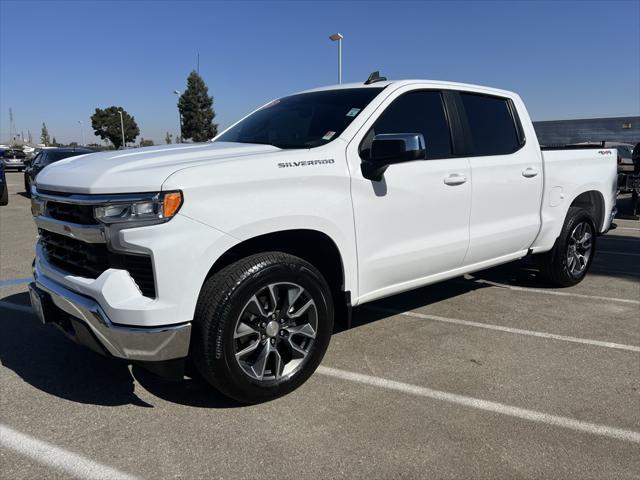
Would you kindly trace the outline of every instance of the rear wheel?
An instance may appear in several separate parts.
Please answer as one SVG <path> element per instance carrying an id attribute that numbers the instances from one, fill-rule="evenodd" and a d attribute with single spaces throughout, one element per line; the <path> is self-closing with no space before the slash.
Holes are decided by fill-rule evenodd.
<path id="1" fill-rule="evenodd" d="M 279 397 L 298 387 L 314 372 L 324 355 L 332 333 L 334 316 L 330 289 L 321 274 L 309 262 L 278 251 L 249 256 L 223 269 L 208 280 L 203 287 L 196 310 L 192 354 L 198 370 L 209 383 L 226 395 L 244 403 L 256 403 Z"/>
<path id="2" fill-rule="evenodd" d="M 562 230 L 551 251 L 545 253 L 540 256 L 541 275 L 552 284 L 565 287 L 574 285 L 583 280 L 589 270 L 595 254 L 596 242 L 596 234 L 595 223 L 591 215 L 587 210 L 577 207 L 570 207 Z"/>

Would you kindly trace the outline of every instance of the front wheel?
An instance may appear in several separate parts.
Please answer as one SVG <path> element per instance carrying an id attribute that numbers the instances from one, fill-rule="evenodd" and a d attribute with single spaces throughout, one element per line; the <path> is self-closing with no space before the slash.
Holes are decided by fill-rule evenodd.
<path id="1" fill-rule="evenodd" d="M 334 312 L 330 290 L 325 280 L 315 267 L 298 257 L 278 252 L 270 252 L 250 256 L 226 267 L 205 282 L 196 307 L 192 353 L 196 366 L 203 377 L 213 386 L 224 394 L 243 403 L 258 403 L 282 396 L 296 388 L 309 378 L 321 361 L 327 348 L 333 330 Z"/>
<path id="2" fill-rule="evenodd" d="M 596 248 L 596 234 L 595 223 L 591 215 L 587 210 L 577 207 L 570 207 L 562 230 L 551 251 L 545 253 L 540 256 L 541 273 L 544 278 L 554 285 L 566 287 L 575 285 L 583 280 L 591 266 Z"/>

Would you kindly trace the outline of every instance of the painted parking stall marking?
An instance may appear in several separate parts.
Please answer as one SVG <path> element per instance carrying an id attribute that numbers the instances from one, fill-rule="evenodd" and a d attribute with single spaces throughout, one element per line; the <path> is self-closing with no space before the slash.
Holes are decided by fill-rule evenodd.
<path id="1" fill-rule="evenodd" d="M 576 431 L 634 443 L 640 443 L 640 432 L 622 429 L 575 419 L 517 407 L 497 402 L 484 400 L 453 393 L 435 390 L 428 388 L 387 379 L 338 369 L 324 366 L 320 366 L 316 371 L 321 375 L 389 390 L 455 404 L 467 407 L 539 423 L 570 429 Z"/>
<path id="2" fill-rule="evenodd" d="M 10 279 L 4 280 L 0 280 L 0 287 L 4 287 L 18 285 L 28 283 L 34 280 L 30 277 L 26 277 L 24 278 Z"/>
<path id="3" fill-rule="evenodd" d="M 0 300 L 0 308 L 4 308 L 19 311 L 25 313 L 33 314 L 34 312 L 31 306 L 27 305 L 18 304 L 6 301 Z"/>
<path id="4" fill-rule="evenodd" d="M 549 339 L 561 341 L 615 349 L 634 352 L 640 352 L 640 346 L 628 345 L 616 343 L 575 337 L 509 327 L 451 318 L 425 314 L 409 311 L 400 311 L 380 307 L 366 306 L 365 308 L 378 311 L 392 315 L 398 315 L 445 323 L 486 329 L 508 333 Z"/>
<path id="5" fill-rule="evenodd" d="M 553 290 L 546 290 L 526 287 L 522 287 L 476 278 L 470 275 L 464 277 L 477 283 L 509 290 L 541 294 L 560 296 L 596 300 L 640 305 L 640 300 L 621 298 L 589 295 Z"/>
<path id="6" fill-rule="evenodd" d="M 0 446 L 6 448 L 31 459 L 36 462 L 78 478 L 94 480 L 137 480 L 137 477 L 131 475 L 94 461 L 83 456 L 69 451 L 17 431 L 0 423 Z"/>

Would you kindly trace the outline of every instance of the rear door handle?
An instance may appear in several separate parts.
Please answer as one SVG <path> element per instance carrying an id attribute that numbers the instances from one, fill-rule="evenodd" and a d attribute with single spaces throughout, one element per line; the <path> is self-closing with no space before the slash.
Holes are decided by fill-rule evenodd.
<path id="1" fill-rule="evenodd" d="M 538 171 L 537 169 L 530 167 L 528 167 L 522 171 L 522 175 L 527 178 L 531 178 L 537 176 L 539 172 Z"/>
<path id="2" fill-rule="evenodd" d="M 467 180 L 465 176 L 461 174 L 457 173 L 453 173 L 444 179 L 444 183 L 447 185 L 452 186 L 460 185 L 466 183 Z"/>

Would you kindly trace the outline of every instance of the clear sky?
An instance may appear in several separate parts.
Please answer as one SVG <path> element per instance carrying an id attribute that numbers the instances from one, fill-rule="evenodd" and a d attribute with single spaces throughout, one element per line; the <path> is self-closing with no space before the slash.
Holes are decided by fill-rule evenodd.
<path id="1" fill-rule="evenodd" d="M 178 117 L 174 89 L 184 90 L 188 73 L 196 67 L 196 53 L 200 53 L 200 71 L 213 95 L 217 121 L 223 128 L 254 107 L 273 98 L 304 89 L 337 82 L 337 47 L 327 36 L 339 30 L 343 35 L 343 81 L 364 81 L 373 69 L 392 79 L 425 78 L 478 83 L 517 91 L 524 99 L 534 120 L 543 120 L 640 114 L 640 0 L 573 2 L 538 1 L 394 2 L 312 2 L 96 1 L 0 1 L 0 142 L 8 139 L 10 106 L 13 110 L 16 128 L 38 138 L 43 120 L 58 141 L 80 141 L 80 119 L 88 126 L 95 107 L 122 106 L 137 119 L 143 137 L 162 143 L 166 131 L 178 132 Z M 95 139 L 87 127 L 87 140 Z"/>

